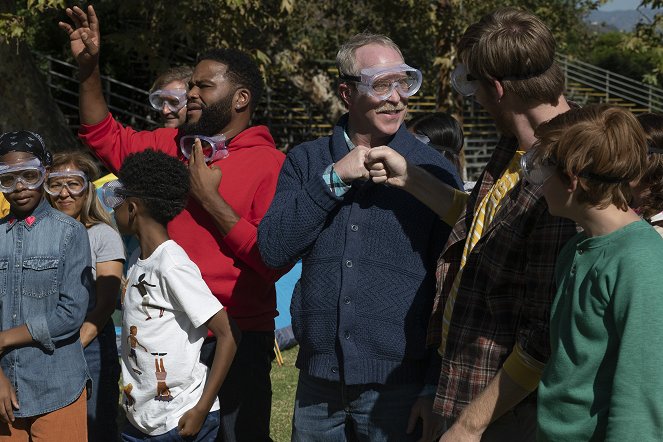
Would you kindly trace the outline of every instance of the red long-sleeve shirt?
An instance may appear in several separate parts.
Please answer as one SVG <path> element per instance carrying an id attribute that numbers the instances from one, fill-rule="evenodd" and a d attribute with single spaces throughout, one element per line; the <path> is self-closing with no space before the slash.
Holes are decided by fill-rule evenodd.
<path id="1" fill-rule="evenodd" d="M 187 253 L 200 269 L 204 280 L 212 292 L 221 302 L 242 331 L 273 331 L 276 313 L 276 296 L 274 283 L 287 269 L 275 270 L 266 266 L 261 259 L 257 245 L 257 226 L 267 210 L 273 198 L 279 173 L 285 157 L 283 153 L 276 149 L 273 138 L 265 126 L 254 126 L 246 129 L 232 139 L 227 147 L 230 154 L 227 158 L 214 162 L 223 173 L 218 192 L 241 218 L 225 237 L 216 227 L 211 216 L 191 197 L 184 211 L 168 224 L 168 233 Z M 167 128 L 138 132 L 129 127 L 124 127 L 110 115 L 96 125 L 81 125 L 79 136 L 102 161 L 115 173 L 127 155 L 149 148 L 155 149 L 180 158 L 177 129 Z"/>

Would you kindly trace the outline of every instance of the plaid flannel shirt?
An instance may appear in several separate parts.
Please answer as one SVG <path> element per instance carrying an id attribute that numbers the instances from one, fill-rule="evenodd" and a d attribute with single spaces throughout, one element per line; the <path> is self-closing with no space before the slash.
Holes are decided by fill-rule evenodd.
<path id="1" fill-rule="evenodd" d="M 467 258 L 451 319 L 435 401 L 435 411 L 448 418 L 456 418 L 468 403 L 482 392 L 518 344 L 518 351 L 544 364 L 551 352 L 548 333 L 550 308 L 555 292 L 553 273 L 556 259 L 563 244 L 577 232 L 574 222 L 550 215 L 540 187 L 521 180 L 504 199 L 494 219 Z M 442 318 L 447 297 L 459 269 L 463 248 L 477 205 L 500 176 L 516 151 L 517 141 L 512 138 L 502 138 L 497 145 L 490 161 L 469 197 L 465 211 L 459 218 L 438 261 L 436 297 L 429 325 L 428 345 L 439 347 L 442 333 Z"/>

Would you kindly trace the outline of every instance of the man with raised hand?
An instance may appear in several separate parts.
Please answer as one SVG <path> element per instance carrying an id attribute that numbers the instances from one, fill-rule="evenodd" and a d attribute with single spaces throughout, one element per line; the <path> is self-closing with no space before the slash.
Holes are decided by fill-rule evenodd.
<path id="1" fill-rule="evenodd" d="M 433 301 L 435 261 L 450 231 L 430 209 L 401 190 L 367 183 L 366 157 L 372 149 L 386 145 L 456 189 L 462 185 L 452 165 L 430 147 L 418 141 L 403 125 L 409 99 L 421 86 L 421 71 L 406 65 L 400 50 L 388 37 L 362 33 L 351 38 L 337 53 L 340 78 L 338 92 L 349 110 L 334 127 L 332 135 L 297 146 L 287 155 L 272 204 L 259 227 L 259 247 L 266 263 L 278 269 L 302 259 L 302 276 L 294 291 L 291 308 L 293 329 L 300 347 L 296 366 L 300 369 L 293 422 L 292 441 L 317 441 L 372 440 L 429 440 L 434 431 L 430 408 L 422 397 L 432 396 L 439 372 L 439 357 L 425 348 L 426 325 Z M 424 425 L 415 431 L 418 418 Z"/>
<path id="2" fill-rule="evenodd" d="M 187 163 L 194 146 L 202 151 L 205 161 L 190 165 L 191 197 L 184 211 L 168 223 L 168 233 L 185 251 L 201 270 L 203 279 L 242 331 L 242 339 L 229 373 L 219 393 L 222 420 L 218 440 L 229 441 L 269 441 L 269 420 L 271 408 L 271 384 L 269 376 L 273 354 L 276 305 L 274 281 L 284 272 L 265 267 L 257 247 L 257 227 L 272 199 L 284 155 L 277 150 L 268 129 L 263 126 L 250 126 L 250 118 L 263 92 L 263 81 L 259 69 L 249 55 L 235 49 L 215 49 L 200 56 L 190 81 L 187 102 L 186 123 L 180 128 L 166 128 L 138 132 L 117 122 L 110 113 L 102 92 L 99 65 L 100 34 L 98 18 L 90 5 L 85 12 L 77 6 L 66 11 L 74 26 L 61 22 L 59 26 L 69 34 L 72 53 L 80 68 L 80 137 L 112 171 L 117 171 L 124 159 L 130 154 L 150 147 L 176 157 Z M 201 357 L 206 364 L 211 365 L 215 343 L 211 335 L 203 345 Z"/>

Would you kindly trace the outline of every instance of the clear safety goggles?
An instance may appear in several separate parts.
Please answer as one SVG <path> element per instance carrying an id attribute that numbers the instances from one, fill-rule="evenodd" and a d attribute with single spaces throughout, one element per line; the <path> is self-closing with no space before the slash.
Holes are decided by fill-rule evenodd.
<path id="1" fill-rule="evenodd" d="M 535 148 L 527 152 L 521 157 L 520 162 L 521 169 L 523 173 L 523 178 L 529 182 L 536 185 L 542 185 L 554 174 L 557 167 L 556 163 L 553 159 L 549 158 L 542 159 Z"/>
<path id="2" fill-rule="evenodd" d="M 88 186 L 88 178 L 84 172 L 77 170 L 66 171 L 50 172 L 44 182 L 44 190 L 49 194 L 53 196 L 57 196 L 61 194 L 62 190 L 66 188 L 68 193 L 73 196 L 78 196 L 86 190 Z"/>
<path id="3" fill-rule="evenodd" d="M 17 163 L 0 163 L 0 192 L 5 193 L 10 193 L 14 191 L 20 181 L 27 189 L 34 190 L 40 187 L 44 181 L 46 171 L 39 159 L 34 158 L 29 160 Z"/>
<path id="4" fill-rule="evenodd" d="M 208 163 L 229 157 L 229 153 L 225 145 L 226 139 L 225 135 L 221 134 L 213 137 L 208 137 L 200 135 L 189 135 L 181 137 L 179 142 L 181 151 L 184 157 L 188 160 L 192 154 L 196 138 L 200 140 L 205 162 Z"/>
<path id="5" fill-rule="evenodd" d="M 149 94 L 149 99 L 151 106 L 156 110 L 161 112 L 165 105 L 170 112 L 177 112 L 185 106 L 186 106 L 187 100 L 186 95 L 187 91 L 183 89 L 173 89 L 169 90 L 157 90 Z"/>
<path id="6" fill-rule="evenodd" d="M 105 183 L 101 188 L 101 199 L 104 205 L 112 209 L 115 209 L 123 203 L 127 196 L 130 196 L 128 192 L 123 188 L 121 181 L 117 180 L 113 180 Z"/>
<path id="7" fill-rule="evenodd" d="M 406 98 L 412 96 L 420 89 L 422 82 L 422 75 L 420 71 L 405 64 L 401 64 L 390 67 L 384 67 L 380 66 L 362 69 L 359 76 L 341 75 L 340 79 L 357 83 L 357 88 L 360 92 L 380 100 L 385 100 L 391 96 L 395 89 L 401 97 Z"/>
<path id="8" fill-rule="evenodd" d="M 458 64 L 451 74 L 451 84 L 457 92 L 466 97 L 469 97 L 475 94 L 479 87 L 479 83 L 477 79 L 467 72 L 467 67 L 463 64 Z"/>

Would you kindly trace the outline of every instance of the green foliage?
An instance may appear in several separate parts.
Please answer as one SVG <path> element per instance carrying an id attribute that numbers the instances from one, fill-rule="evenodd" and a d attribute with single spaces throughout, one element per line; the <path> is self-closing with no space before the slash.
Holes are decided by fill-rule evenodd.
<path id="1" fill-rule="evenodd" d="M 660 54 L 650 48 L 647 50 L 633 51 L 630 46 L 634 37 L 633 34 L 629 34 L 617 32 L 611 32 L 598 36 L 595 40 L 591 51 L 587 56 L 586 61 L 603 68 L 637 80 L 651 83 L 653 78 L 656 82 L 656 74 L 652 78 L 652 73 L 656 70 L 660 62 Z"/>

